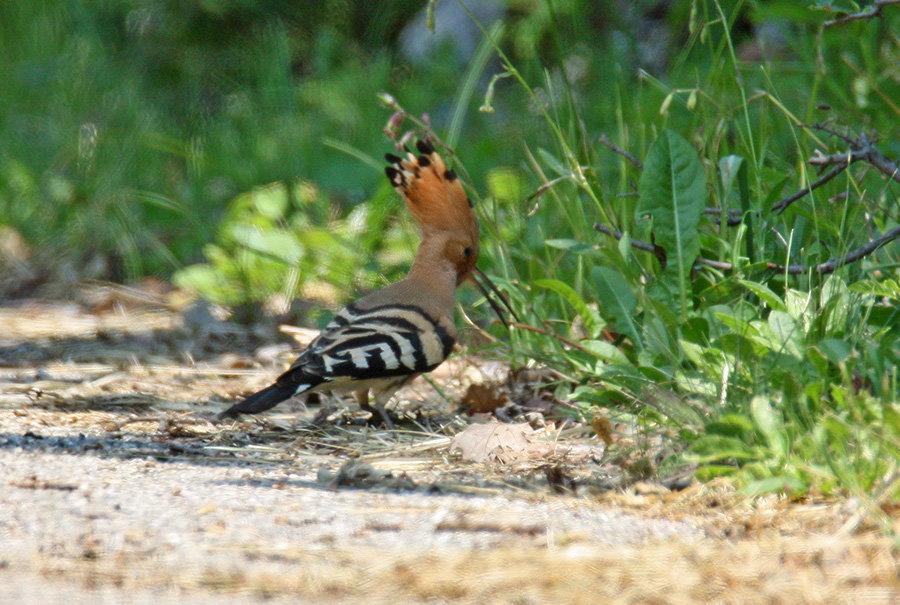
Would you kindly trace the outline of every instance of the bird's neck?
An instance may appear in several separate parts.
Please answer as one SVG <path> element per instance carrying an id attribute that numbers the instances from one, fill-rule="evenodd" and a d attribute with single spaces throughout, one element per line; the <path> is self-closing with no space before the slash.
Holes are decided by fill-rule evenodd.
<path id="1" fill-rule="evenodd" d="M 418 292 L 427 296 L 452 313 L 455 300 L 455 291 L 457 283 L 457 275 L 455 266 L 438 252 L 423 242 L 420 246 L 409 272 L 405 281 L 415 286 Z"/>

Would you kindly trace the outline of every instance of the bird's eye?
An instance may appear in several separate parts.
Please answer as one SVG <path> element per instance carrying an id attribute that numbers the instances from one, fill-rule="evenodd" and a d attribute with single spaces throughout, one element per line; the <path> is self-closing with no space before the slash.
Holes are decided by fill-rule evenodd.
<path id="1" fill-rule="evenodd" d="M 463 251 L 465 257 L 471 257 L 473 251 L 471 247 L 466 247 Z"/>

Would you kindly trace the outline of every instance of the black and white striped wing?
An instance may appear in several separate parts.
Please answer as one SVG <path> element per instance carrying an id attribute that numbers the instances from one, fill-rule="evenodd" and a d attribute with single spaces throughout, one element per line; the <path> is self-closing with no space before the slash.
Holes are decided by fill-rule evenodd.
<path id="1" fill-rule="evenodd" d="M 312 377 L 321 377 L 323 382 L 340 382 L 412 375 L 431 371 L 446 359 L 453 347 L 454 339 L 440 323 L 416 306 L 397 304 L 385 305 L 363 310 L 351 304 L 339 313 L 319 336 L 303 352 L 290 370 L 279 379 L 280 384 L 290 381 L 299 384 L 309 382 Z"/>

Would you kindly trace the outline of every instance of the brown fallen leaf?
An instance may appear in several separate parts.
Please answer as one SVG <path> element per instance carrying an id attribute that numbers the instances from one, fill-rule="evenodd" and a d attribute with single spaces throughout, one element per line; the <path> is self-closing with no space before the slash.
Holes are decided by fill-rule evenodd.
<path id="1" fill-rule="evenodd" d="M 506 404 L 510 399 L 501 390 L 500 385 L 493 383 L 482 383 L 480 384 L 471 384 L 467 390 L 461 401 L 462 405 L 470 413 L 491 413 L 499 407 Z"/>
<path id="2" fill-rule="evenodd" d="M 610 420 L 599 414 L 595 414 L 591 420 L 591 425 L 596 435 L 602 439 L 608 447 L 614 443 L 612 424 Z"/>
<path id="3" fill-rule="evenodd" d="M 510 424 L 489 423 L 471 425 L 454 437 L 450 445 L 450 452 L 459 451 L 464 459 L 473 462 L 484 462 L 507 463 L 532 459 L 546 455 L 548 451 L 548 443 L 534 443 L 530 436 L 534 431 L 528 423 Z"/>

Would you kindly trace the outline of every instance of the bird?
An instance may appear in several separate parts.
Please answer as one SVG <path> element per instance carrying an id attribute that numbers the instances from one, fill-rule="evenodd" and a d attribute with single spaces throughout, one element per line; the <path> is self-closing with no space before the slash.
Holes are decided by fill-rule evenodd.
<path id="1" fill-rule="evenodd" d="M 454 314 L 456 289 L 476 272 L 487 279 L 476 267 L 479 254 L 479 225 L 474 206 L 455 171 L 447 166 L 428 138 L 416 142 L 417 156 L 405 147 L 405 158 L 388 152 L 385 173 L 418 224 L 421 239 L 412 264 L 405 278 L 356 300 L 338 312 L 327 326 L 299 355 L 294 363 L 269 386 L 247 397 L 220 414 L 220 419 L 263 412 L 295 396 L 320 391 L 339 393 L 354 392 L 362 408 L 373 413 L 377 411 L 388 428 L 394 428 L 384 406 L 398 389 L 419 375 L 433 370 L 449 356 L 456 340 Z M 369 403 L 369 390 L 374 391 L 374 411 Z M 487 295 L 482 285 L 475 281 L 481 291 Z M 500 292 L 487 280 L 494 292 Z"/>

